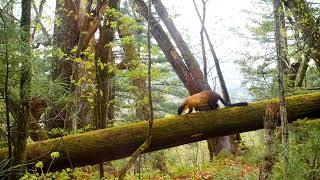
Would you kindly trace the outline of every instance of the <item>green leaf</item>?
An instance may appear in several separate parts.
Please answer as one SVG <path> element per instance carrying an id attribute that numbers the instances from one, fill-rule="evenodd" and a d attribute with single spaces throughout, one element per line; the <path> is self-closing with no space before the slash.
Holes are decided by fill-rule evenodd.
<path id="1" fill-rule="evenodd" d="M 60 155 L 59 152 L 53 152 L 52 151 L 51 156 L 52 159 L 59 158 Z"/>
<path id="2" fill-rule="evenodd" d="M 35 165 L 36 168 L 38 168 L 42 169 L 43 167 L 43 162 L 42 161 L 38 161 Z"/>

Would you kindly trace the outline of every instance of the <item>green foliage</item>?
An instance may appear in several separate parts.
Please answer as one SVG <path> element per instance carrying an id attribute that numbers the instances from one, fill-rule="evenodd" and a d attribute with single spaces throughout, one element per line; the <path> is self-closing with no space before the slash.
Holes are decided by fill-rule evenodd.
<path id="1" fill-rule="evenodd" d="M 247 27 L 250 32 L 250 34 L 245 37 L 250 45 L 250 49 L 242 49 L 243 56 L 238 60 L 234 61 L 240 66 L 240 69 L 245 78 L 242 82 L 248 89 L 251 95 L 258 100 L 265 99 L 277 96 L 278 92 L 277 77 L 275 44 L 274 39 L 274 20 L 272 8 L 272 1 L 266 0 L 267 1 L 262 0 L 255 2 L 256 9 L 264 9 L 260 13 L 247 11 L 244 12 L 252 16 L 252 22 Z M 301 36 L 301 31 L 300 33 L 297 21 L 295 25 L 291 24 L 286 21 L 286 30 L 282 30 L 282 34 L 287 40 L 287 49 L 283 49 L 284 52 L 288 54 L 289 63 L 285 64 L 285 84 L 288 95 L 293 94 L 296 89 L 292 87 L 292 80 L 290 80 L 290 76 L 293 72 L 289 69 L 292 63 L 300 63 L 308 50 L 310 50 L 302 40 L 306 37 Z M 319 72 L 313 64 L 309 62 L 309 67 L 306 75 L 306 79 L 304 87 L 308 88 L 317 87 L 319 86 Z M 313 6 L 311 13 L 316 17 L 320 7 Z M 290 11 L 285 10 L 284 14 L 285 18 L 289 17 L 294 18 Z M 302 23 L 308 18 L 303 19 L 301 19 Z M 252 46 L 256 48 L 252 50 Z"/>
<path id="2" fill-rule="evenodd" d="M 290 179 L 315 179 L 320 176 L 320 158 L 319 154 L 320 144 L 320 120 L 305 120 L 298 122 L 294 123 L 290 129 L 289 133 L 290 137 L 289 158 L 289 171 Z M 275 168 L 275 178 L 279 179 L 279 178 L 283 177 L 284 172 L 282 171 L 282 167 L 280 163 L 278 163 Z M 280 153 L 284 153 L 283 147 L 280 147 Z M 278 159 L 281 160 L 281 155 Z"/>
<path id="3" fill-rule="evenodd" d="M 73 170 L 69 168 L 68 168 L 58 172 L 51 172 L 43 173 L 43 171 L 40 175 L 35 169 L 34 173 L 29 173 L 31 172 L 26 173 L 25 175 L 21 177 L 21 180 L 30 180 L 47 179 L 59 179 L 63 180 L 72 179 L 81 179 L 83 175 L 83 174 L 79 168 L 76 168 Z"/>
<path id="4" fill-rule="evenodd" d="M 65 180 L 70 179 L 77 179 L 81 178 L 82 174 L 83 174 L 79 168 L 72 169 L 68 168 L 61 170 L 63 171 L 57 172 L 49 172 L 52 164 L 56 158 L 59 158 L 59 152 L 53 152 L 50 154 L 52 160 L 50 164 L 46 173 L 44 173 L 43 169 L 44 165 L 42 161 L 38 161 L 34 166 L 36 168 L 32 171 L 30 171 L 25 174 L 21 178 L 22 180 L 37 179 L 61 179 Z M 41 174 L 40 175 L 38 170 L 40 170 Z"/>
<path id="5" fill-rule="evenodd" d="M 263 19 L 261 23 L 260 21 L 258 26 L 251 27 L 250 30 L 255 37 L 259 38 L 260 41 L 264 42 L 269 40 L 270 38 L 270 34 L 272 37 L 273 29 L 274 31 L 274 26 L 273 21 L 271 21 L 272 16 L 268 15 L 265 15 L 263 16 L 264 20 Z"/>

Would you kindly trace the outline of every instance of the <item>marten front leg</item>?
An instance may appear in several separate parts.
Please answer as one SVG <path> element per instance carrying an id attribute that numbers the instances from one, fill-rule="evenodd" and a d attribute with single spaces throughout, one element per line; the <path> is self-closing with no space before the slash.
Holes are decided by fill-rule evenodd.
<path id="1" fill-rule="evenodd" d="M 193 110 L 193 106 L 189 106 L 188 108 L 189 110 L 187 114 L 190 114 Z"/>

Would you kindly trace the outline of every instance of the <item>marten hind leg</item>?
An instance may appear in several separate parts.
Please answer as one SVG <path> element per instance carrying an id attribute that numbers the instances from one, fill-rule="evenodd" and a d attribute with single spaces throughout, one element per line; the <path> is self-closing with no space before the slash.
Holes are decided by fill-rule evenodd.
<path id="1" fill-rule="evenodd" d="M 217 109 L 219 107 L 218 103 L 213 101 L 209 101 L 208 103 L 211 109 L 212 110 Z"/>

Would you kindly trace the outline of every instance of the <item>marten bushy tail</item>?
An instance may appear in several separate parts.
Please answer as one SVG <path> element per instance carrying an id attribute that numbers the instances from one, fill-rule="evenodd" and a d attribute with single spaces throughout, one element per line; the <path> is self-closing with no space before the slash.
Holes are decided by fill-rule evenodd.
<path id="1" fill-rule="evenodd" d="M 248 102 L 244 102 L 234 103 L 230 103 L 226 101 L 219 95 L 218 94 L 218 98 L 222 103 L 223 105 L 227 107 L 242 106 L 247 106 L 248 104 Z"/>
<path id="2" fill-rule="evenodd" d="M 230 107 L 239 106 L 246 106 L 249 104 L 246 102 L 238 102 L 240 103 L 236 103 L 230 104 L 229 108 Z"/>

